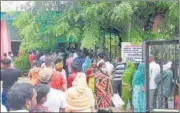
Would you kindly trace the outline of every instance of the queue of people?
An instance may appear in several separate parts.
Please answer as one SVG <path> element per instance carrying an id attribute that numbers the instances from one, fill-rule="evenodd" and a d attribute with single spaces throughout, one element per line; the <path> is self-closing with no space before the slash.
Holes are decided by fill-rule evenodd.
<path id="1" fill-rule="evenodd" d="M 145 64 L 141 63 L 137 66 L 132 62 L 123 63 L 121 56 L 115 59 L 116 64 L 114 66 L 110 61 L 108 55 L 101 53 L 97 55 L 97 58 L 86 51 L 82 52 L 69 53 L 69 57 L 64 60 L 65 57 L 60 54 L 44 54 L 38 58 L 36 53 L 32 53 L 29 58 L 30 63 L 32 67 L 29 72 L 28 77 L 31 83 L 17 83 L 18 77 L 22 76 L 21 75 L 21 71 L 12 66 L 10 58 L 5 58 L 1 61 L 3 68 L 1 71 L 1 81 L 3 81 L 2 102 L 3 107 L 5 107 L 7 111 L 13 112 L 17 112 L 21 111 L 26 112 L 97 112 L 101 112 L 103 111 L 110 112 L 113 105 L 112 97 L 117 94 L 121 97 L 124 102 L 121 110 L 126 111 L 128 106 L 126 105 L 130 104 L 131 111 L 138 112 L 146 112 L 146 97 L 145 68 Z M 150 108 L 160 107 L 164 106 L 164 108 L 168 107 L 168 99 L 170 95 L 172 84 L 173 75 L 172 70 L 172 62 L 165 62 L 163 66 L 163 74 L 161 76 L 160 67 L 155 58 L 151 55 L 150 60 L 149 68 L 150 76 L 149 80 L 150 90 Z M 163 97 L 161 91 L 161 87 L 163 87 Z M 163 100 L 163 103 L 160 101 Z"/>

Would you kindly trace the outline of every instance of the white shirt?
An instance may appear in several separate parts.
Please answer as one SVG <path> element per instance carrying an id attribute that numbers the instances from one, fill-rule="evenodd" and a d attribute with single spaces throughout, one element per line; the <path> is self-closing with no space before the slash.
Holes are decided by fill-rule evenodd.
<path id="1" fill-rule="evenodd" d="M 160 67 L 158 63 L 157 65 L 157 63 L 153 61 L 153 63 L 152 61 L 149 65 L 149 69 L 150 67 L 149 71 L 150 75 L 149 73 L 150 80 L 150 84 L 149 85 L 150 89 L 156 89 L 157 87 L 157 85 L 155 81 L 155 77 L 159 74 L 160 74 Z"/>
<path id="2" fill-rule="evenodd" d="M 114 69 L 113 63 L 112 65 L 110 62 L 107 62 L 105 63 L 107 71 L 107 72 L 109 76 L 112 76 L 112 73 Z"/>
<path id="3" fill-rule="evenodd" d="M 65 96 L 64 92 L 60 91 L 62 90 L 58 90 L 51 88 L 50 87 L 50 91 L 47 96 L 47 100 L 44 104 L 45 107 L 46 105 L 51 112 L 59 112 L 59 109 L 62 109 L 60 108 L 65 109 L 67 106 L 67 104 L 65 100 Z"/>

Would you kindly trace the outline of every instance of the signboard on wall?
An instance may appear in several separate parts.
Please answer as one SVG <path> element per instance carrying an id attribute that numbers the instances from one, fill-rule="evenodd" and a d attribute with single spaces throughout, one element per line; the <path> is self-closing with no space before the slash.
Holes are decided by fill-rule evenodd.
<path id="1" fill-rule="evenodd" d="M 122 42 L 121 45 L 121 51 L 122 61 L 125 62 L 130 61 L 139 63 L 142 62 L 142 57 L 143 59 L 142 54 L 142 43 L 135 44 L 128 42 Z"/>

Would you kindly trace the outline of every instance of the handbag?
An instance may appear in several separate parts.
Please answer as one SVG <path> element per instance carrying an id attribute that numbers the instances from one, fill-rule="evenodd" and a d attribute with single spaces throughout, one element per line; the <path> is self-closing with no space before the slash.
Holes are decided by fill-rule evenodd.
<path id="1" fill-rule="evenodd" d="M 121 107 L 125 104 L 121 97 L 117 94 L 113 94 L 112 101 L 116 108 L 123 108 Z"/>

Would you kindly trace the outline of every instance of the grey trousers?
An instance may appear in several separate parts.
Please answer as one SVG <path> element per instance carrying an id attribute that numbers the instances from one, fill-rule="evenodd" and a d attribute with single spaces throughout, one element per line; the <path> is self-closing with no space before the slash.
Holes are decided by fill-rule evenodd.
<path id="1" fill-rule="evenodd" d="M 122 93 L 122 80 L 114 80 L 113 83 L 114 81 L 113 86 L 113 93 L 115 94 L 119 94 L 121 97 Z"/>
<path id="2" fill-rule="evenodd" d="M 156 107 L 156 103 L 157 91 L 156 89 L 150 89 L 149 94 L 149 108 L 152 109 Z"/>
<path id="3" fill-rule="evenodd" d="M 163 95 L 158 95 L 157 98 L 157 108 L 160 109 L 164 109 L 168 108 L 168 98 Z"/>

